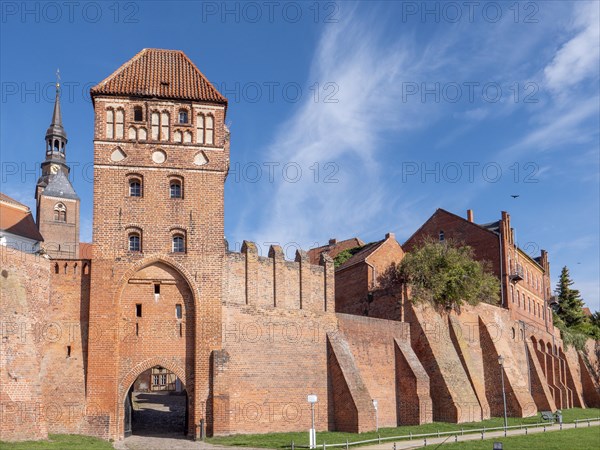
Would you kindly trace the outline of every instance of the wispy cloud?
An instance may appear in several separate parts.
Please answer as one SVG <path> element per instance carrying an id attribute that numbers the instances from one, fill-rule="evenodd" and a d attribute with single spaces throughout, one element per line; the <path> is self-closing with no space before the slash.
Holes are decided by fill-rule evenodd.
<path id="1" fill-rule="evenodd" d="M 365 229 L 373 222 L 373 218 L 385 211 L 390 192 L 380 181 L 381 166 L 378 151 L 382 143 L 382 135 L 391 130 L 403 130 L 425 125 L 427 105 L 419 103 L 399 105 L 401 81 L 416 78 L 429 59 L 440 53 L 432 47 L 418 56 L 411 50 L 410 42 L 399 39 L 390 43 L 383 43 L 374 22 L 352 14 L 347 14 L 347 19 L 324 32 L 315 53 L 310 72 L 311 79 L 334 82 L 338 89 L 335 95 L 336 103 L 315 102 L 312 98 L 305 101 L 290 119 L 281 126 L 267 152 L 267 160 L 297 163 L 303 170 L 303 176 L 295 183 L 283 181 L 275 185 L 275 192 L 268 192 L 268 206 L 261 211 L 264 219 L 258 227 L 257 242 L 288 242 L 292 239 L 304 247 L 319 243 L 331 236 L 347 237 Z M 324 176 L 333 171 L 332 166 L 339 169 L 333 177 L 335 183 L 325 183 Z M 308 171 L 317 163 L 321 171 L 317 178 L 314 171 Z M 398 144 L 398 152 L 403 152 L 402 146 Z"/>
<path id="2" fill-rule="evenodd" d="M 563 45 L 557 52 L 551 63 L 544 70 L 546 85 L 555 92 L 561 93 L 589 78 L 598 78 L 599 53 L 600 49 L 600 3 L 593 1 L 591 2 L 582 2 L 576 5 L 572 26 L 575 36 Z"/>

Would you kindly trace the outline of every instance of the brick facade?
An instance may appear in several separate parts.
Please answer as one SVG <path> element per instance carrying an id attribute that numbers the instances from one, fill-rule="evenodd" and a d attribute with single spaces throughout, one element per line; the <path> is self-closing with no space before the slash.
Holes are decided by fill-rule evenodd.
<path id="1" fill-rule="evenodd" d="M 180 52 L 145 50 L 92 90 L 95 117 L 93 252 L 86 244 L 80 257 L 47 258 L 2 248 L 1 307 L 0 396 L 2 440 L 43 438 L 50 432 L 89 434 L 115 440 L 124 438 L 126 403 L 137 378 L 158 366 L 176 375 L 186 390 L 188 401 L 188 434 L 199 438 L 202 425 L 209 435 L 307 430 L 311 426 L 307 394 L 317 394 L 316 429 L 363 432 L 379 426 L 426 423 L 436 420 L 464 422 L 497 415 L 499 374 L 505 375 L 511 416 L 530 416 L 540 408 L 598 405 L 598 384 L 597 355 L 584 358 L 563 346 L 559 334 L 529 308 L 515 309 L 505 296 L 505 308 L 486 305 L 463 308 L 460 314 L 409 303 L 407 292 L 386 290 L 378 282 L 387 269 L 400 261 L 405 253 L 391 233 L 336 270 L 329 253 L 298 251 L 293 262 L 285 260 L 281 247 L 272 245 L 266 257 L 259 256 L 255 243 L 245 241 L 240 253 L 228 251 L 224 237 L 224 186 L 229 164 L 229 133 L 225 125 L 227 103 Z M 512 285 L 539 303 L 547 291 L 530 280 L 548 278 L 547 254 L 539 262 L 508 250 L 500 263 L 500 246 L 514 245 L 507 215 L 502 217 L 500 241 L 493 231 L 441 212 L 418 233 L 435 232 L 441 226 L 450 233 L 479 244 L 477 256 L 492 260 L 506 287 Z M 129 81 L 127 71 L 137 64 L 143 74 L 157 70 L 158 76 L 147 78 L 149 92 L 129 92 L 130 87 L 144 88 L 139 79 Z M 158 67 L 185 67 L 181 80 L 192 77 L 195 83 L 176 83 Z M 529 271 L 530 277 L 515 281 L 502 267 L 512 267 L 509 259 Z M 178 123 L 181 111 L 187 112 L 188 124 Z M 210 115 L 213 128 L 199 126 Z M 506 359 L 501 373 L 497 360 L 500 354 Z M 175 247 L 175 236 L 183 237 L 183 247 Z M 210 130 L 214 139 L 198 139 Z M 31 407 L 45 414 L 30 416 Z M 155 60 L 171 62 L 153 67 Z M 173 197 L 172 182 L 180 188 Z M 41 328 L 42 338 L 31 339 Z"/>

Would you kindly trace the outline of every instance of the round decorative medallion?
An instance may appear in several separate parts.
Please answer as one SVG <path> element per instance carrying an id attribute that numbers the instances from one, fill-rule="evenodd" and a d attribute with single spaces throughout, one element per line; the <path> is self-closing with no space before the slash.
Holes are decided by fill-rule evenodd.
<path id="1" fill-rule="evenodd" d="M 166 161 L 166 154 L 165 152 L 160 150 L 157 150 L 152 153 L 152 159 L 154 163 L 160 164 Z"/>

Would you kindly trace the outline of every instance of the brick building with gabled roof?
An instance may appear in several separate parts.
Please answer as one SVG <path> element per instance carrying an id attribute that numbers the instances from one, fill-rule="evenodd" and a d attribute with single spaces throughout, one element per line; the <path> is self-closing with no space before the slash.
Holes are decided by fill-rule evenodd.
<path id="1" fill-rule="evenodd" d="M 40 243 L 44 240 L 37 227 L 29 207 L 0 192 L 0 245 L 11 247 L 27 253 L 34 253 L 40 251 Z"/>
<path id="2" fill-rule="evenodd" d="M 510 215 L 503 211 L 500 220 L 483 224 L 474 223 L 472 210 L 467 211 L 466 219 L 442 209 L 437 209 L 434 213 L 403 245 L 404 250 L 409 252 L 426 238 L 442 241 L 449 240 L 472 247 L 475 259 L 489 261 L 493 273 L 501 280 L 501 306 L 510 310 L 514 319 L 548 331 L 553 331 L 551 305 L 550 269 L 547 252 L 543 249 L 538 257 L 533 258 L 516 245 L 514 231 L 510 223 Z"/>

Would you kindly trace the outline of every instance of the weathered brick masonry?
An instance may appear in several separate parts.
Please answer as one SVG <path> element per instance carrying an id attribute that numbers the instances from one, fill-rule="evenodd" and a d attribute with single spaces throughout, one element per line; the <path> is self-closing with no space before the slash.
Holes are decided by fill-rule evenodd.
<path id="1" fill-rule="evenodd" d="M 311 420 L 307 394 L 317 394 L 316 429 L 363 432 L 385 426 L 428 423 L 434 420 L 465 422 L 501 415 L 500 375 L 505 377 L 509 415 L 524 417 L 545 409 L 600 406 L 597 344 L 590 343 L 587 356 L 565 347 L 547 317 L 549 266 L 545 253 L 536 261 L 516 250 L 507 214 L 498 224 L 478 225 L 443 211 L 418 230 L 419 235 L 441 231 L 486 249 L 478 257 L 489 258 L 504 287 L 503 306 L 464 307 L 459 314 L 410 303 L 407 290 L 386 289 L 379 282 L 391 265 L 400 262 L 405 252 L 392 235 L 361 250 L 336 271 L 330 255 L 365 244 L 356 238 L 295 255 L 294 261 L 286 261 L 280 246 L 272 246 L 266 256 L 259 255 L 255 243 L 245 241 L 240 252 L 229 252 L 224 236 L 224 187 L 229 166 L 230 136 L 225 125 L 227 102 L 182 52 L 145 49 L 92 90 L 94 105 L 94 193 L 93 252 L 78 243 L 77 257 L 49 252 L 49 259 L 2 248 L 0 325 L 3 333 L 0 351 L 0 440 L 43 438 L 48 432 L 79 433 L 121 440 L 127 432 L 127 406 L 135 379 L 157 365 L 171 371 L 182 381 L 188 397 L 188 433 L 198 437 L 203 430 L 212 435 L 308 430 Z M 56 239 L 64 243 L 74 241 L 68 220 Z M 40 203 L 42 217 L 57 208 L 55 202 Z M 47 164 L 63 161 L 60 145 Z M 49 170 L 43 186 L 55 175 Z M 65 139 L 57 127 L 51 133 Z"/>

